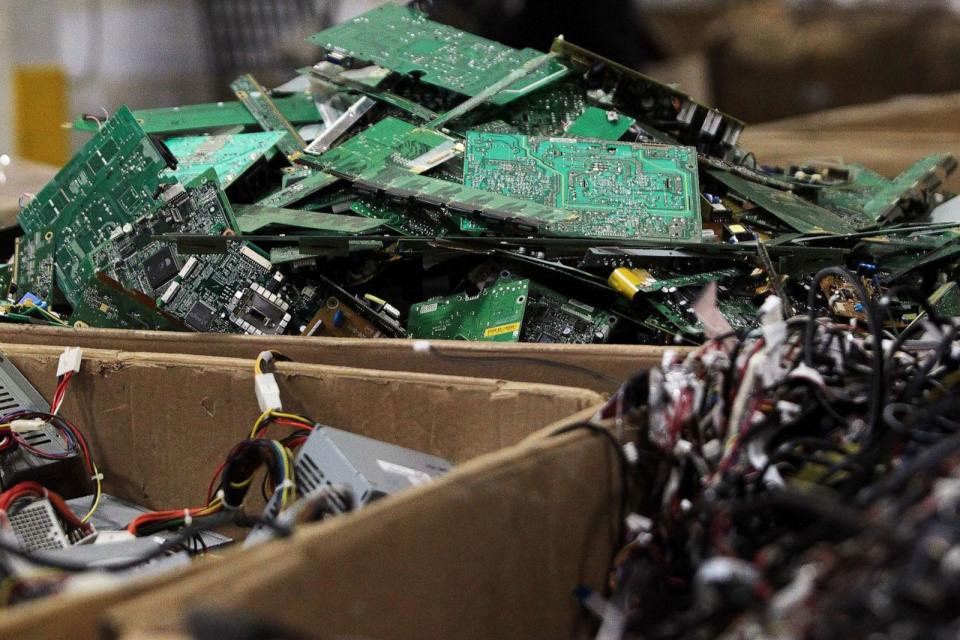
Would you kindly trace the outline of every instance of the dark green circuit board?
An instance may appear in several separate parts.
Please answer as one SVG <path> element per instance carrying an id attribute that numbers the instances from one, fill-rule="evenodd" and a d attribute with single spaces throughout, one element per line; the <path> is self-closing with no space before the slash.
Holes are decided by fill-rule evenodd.
<path id="1" fill-rule="evenodd" d="M 670 293 L 660 293 L 655 297 L 651 296 L 648 300 L 665 321 L 677 332 L 692 334 L 702 334 L 703 328 L 694 310 L 699 294 L 699 290 L 684 288 Z M 729 295 L 721 285 L 717 300 L 717 308 L 735 331 L 745 329 L 757 324 L 758 306 L 746 298 Z"/>
<path id="2" fill-rule="evenodd" d="M 381 227 L 385 221 L 379 219 L 273 207 L 266 207 L 259 205 L 236 205 L 236 214 L 240 232 L 246 234 L 252 234 L 273 226 L 289 228 L 295 230 L 305 230 L 333 234 L 355 235 L 369 233 Z"/>
<path id="3" fill-rule="evenodd" d="M 242 102 L 230 101 L 183 106 L 133 111 L 134 117 L 146 133 L 170 135 L 199 131 L 206 131 L 241 126 L 247 128 L 254 127 L 259 124 Z M 305 124 L 318 122 L 321 118 L 312 94 L 301 93 L 275 99 L 276 106 L 287 120 L 294 124 Z M 98 116 L 81 116 L 74 121 L 72 127 L 77 130 L 96 133 L 100 125 Z"/>
<path id="4" fill-rule="evenodd" d="M 274 155 L 276 143 L 284 137 L 285 132 L 263 132 L 227 135 L 193 136 L 172 138 L 166 141 L 167 146 L 178 161 L 178 167 L 170 173 L 183 183 L 188 183 L 211 169 L 215 170 L 223 188 L 227 188 L 255 163 L 263 158 L 269 159 Z"/>
<path id="5" fill-rule="evenodd" d="M 30 293 L 45 301 L 49 301 L 54 288 L 55 278 L 55 241 L 47 240 L 44 233 L 39 231 L 31 234 L 27 234 L 17 239 L 12 277 L 12 282 L 17 284 L 19 296 Z"/>
<path id="6" fill-rule="evenodd" d="M 279 131 L 285 134 L 276 144 L 279 149 L 288 157 L 306 148 L 306 143 L 297 130 L 283 114 L 266 89 L 249 73 L 238 78 L 230 85 L 237 98 L 241 101 L 264 131 Z"/>
<path id="7" fill-rule="evenodd" d="M 421 12 L 391 2 L 348 21 L 330 28 L 309 38 L 310 42 L 324 49 L 328 60 L 339 63 L 354 60 L 371 62 L 401 74 L 416 74 L 421 81 L 466 96 L 475 96 L 541 54 L 533 49 L 517 50 L 487 39 L 464 32 L 452 27 L 431 21 Z M 553 60 L 500 92 L 490 101 L 494 104 L 506 104 L 562 77 L 568 73 L 567 68 Z"/>
<path id="8" fill-rule="evenodd" d="M 296 203 L 327 187 L 331 186 L 337 182 L 338 178 L 326 173 L 307 169 L 309 174 L 294 182 L 288 182 L 278 191 L 260 200 L 255 204 L 270 207 L 285 207 Z"/>
<path id="9" fill-rule="evenodd" d="M 180 321 L 158 309 L 155 300 L 140 292 L 128 290 L 104 273 L 98 273 L 91 280 L 83 291 L 78 305 L 70 315 L 70 322 L 79 327 L 122 328 L 120 329 L 184 331 L 188 329 Z"/>
<path id="10" fill-rule="evenodd" d="M 578 344 L 604 343 L 609 340 L 612 331 L 619 319 L 607 311 L 601 310 L 566 296 L 536 283 L 531 283 L 529 287 L 529 296 L 524 317 L 520 341 L 525 342 Z"/>
<path id="11" fill-rule="evenodd" d="M 351 205 L 351 210 L 355 213 L 364 217 L 382 220 L 386 227 L 404 236 L 416 236 L 439 237 L 447 234 L 447 229 L 439 219 L 431 220 L 424 216 L 415 216 L 403 214 L 400 206 L 388 206 L 366 198 L 357 198 Z"/>
<path id="12" fill-rule="evenodd" d="M 170 233 L 182 233 L 218 235 L 239 230 L 230 205 L 219 186 L 212 171 L 201 176 L 185 188 L 178 185 L 170 188 L 162 195 L 167 202 L 162 208 L 116 230 L 109 241 L 87 257 L 91 264 L 86 269 L 90 273 L 103 272 L 125 288 L 142 293 L 152 298 L 158 298 L 183 267 L 186 258 L 177 254 L 175 243 L 158 240 L 155 236 Z M 199 260 L 209 260 L 212 256 L 200 256 Z"/>
<path id="13" fill-rule="evenodd" d="M 182 320 L 189 328 L 196 331 L 241 332 L 258 335 L 279 335 L 291 330 L 296 333 L 320 301 L 314 299 L 315 292 L 308 293 L 288 283 L 282 274 L 274 270 L 268 258 L 248 243 L 231 243 L 224 254 L 190 257 L 175 279 L 166 289 L 158 302 L 158 306 L 171 315 Z"/>
<path id="14" fill-rule="evenodd" d="M 421 173 L 459 154 L 461 147 L 455 139 L 437 131 L 419 127 L 396 118 L 387 117 L 319 157 L 320 161 L 345 174 L 361 179 L 372 178 L 390 169 L 406 172 Z"/>
<path id="15" fill-rule="evenodd" d="M 732 174 L 717 170 L 710 170 L 710 175 L 743 198 L 752 202 L 793 229 L 802 233 L 821 234 L 841 234 L 854 233 L 857 229 L 850 222 L 831 211 L 800 197 L 793 193 L 754 183 Z"/>
<path id="16" fill-rule="evenodd" d="M 612 109 L 648 124 L 655 124 L 658 129 L 670 135 L 681 144 L 696 146 L 699 151 L 720 157 L 736 154 L 736 145 L 745 125 L 742 121 L 700 103 L 673 87 L 661 83 L 630 68 L 566 41 L 560 36 L 554 40 L 551 51 L 555 53 L 590 85 L 595 106 Z"/>
<path id="17" fill-rule="evenodd" d="M 349 180 L 360 190 L 374 196 L 385 196 L 406 203 L 411 202 L 434 209 L 441 209 L 452 215 L 478 218 L 495 225 L 513 226 L 532 231 L 540 230 L 544 225 L 577 219 L 575 213 L 471 187 L 411 173 L 415 169 L 437 165 L 454 153 L 456 145 L 452 139 L 432 130 L 419 128 L 394 118 L 386 118 L 319 157 L 304 153 L 302 161 Z M 440 145 L 431 148 L 431 143 Z"/>
<path id="18" fill-rule="evenodd" d="M 529 280 L 504 281 L 485 288 L 476 296 L 470 297 L 465 294 L 433 299 L 413 305 L 410 310 L 407 327 L 411 337 L 427 339 L 458 339 L 476 341 L 515 342 L 519 339 L 529 292 Z"/>
<path id="19" fill-rule="evenodd" d="M 505 123 L 515 130 L 510 132 L 536 136 L 560 136 L 584 113 L 588 106 L 585 92 L 576 79 L 567 79 L 530 95 L 508 108 L 503 116 Z"/>
<path id="20" fill-rule="evenodd" d="M 564 135 L 571 137 L 579 137 L 615 141 L 620 139 L 636 121 L 634 118 L 620 114 L 614 110 L 604 109 L 590 106 L 567 128 Z"/>
<path id="21" fill-rule="evenodd" d="M 161 174 L 167 167 L 167 161 L 153 142 L 138 125 L 132 113 L 124 107 L 120 109 L 84 147 L 30 203 L 17 218 L 26 235 L 33 237 L 39 232 L 45 242 L 54 243 L 57 266 L 56 275 L 60 286 L 69 301 L 74 302 L 81 288 L 93 274 L 83 268 L 90 253 L 107 242 L 116 230 L 155 210 L 161 203 L 156 198 L 164 181 L 173 182 L 171 178 L 162 178 Z M 36 284 L 26 279 L 27 275 L 40 274 L 45 271 L 36 265 L 25 265 L 25 256 L 21 255 L 17 286 L 24 291 L 34 290 Z M 44 255 L 46 251 L 38 247 L 32 254 L 35 259 Z"/>
<path id="22" fill-rule="evenodd" d="M 957 160 L 951 154 L 938 154 L 924 158 L 910 166 L 892 181 L 860 165 L 851 165 L 847 168 L 853 173 L 851 181 L 825 187 L 819 190 L 816 197 L 818 203 L 843 215 L 854 216 L 859 223 L 858 228 L 869 228 L 881 222 L 896 219 L 907 213 L 927 212 L 931 204 L 931 194 L 940 187 L 945 177 L 957 168 Z"/>
<path id="23" fill-rule="evenodd" d="M 464 168 L 464 183 L 472 187 L 577 212 L 577 221 L 550 226 L 552 231 L 565 236 L 647 238 L 700 241 L 701 225 L 696 151 L 689 147 L 637 144 L 578 139 L 546 138 L 469 132 Z"/>

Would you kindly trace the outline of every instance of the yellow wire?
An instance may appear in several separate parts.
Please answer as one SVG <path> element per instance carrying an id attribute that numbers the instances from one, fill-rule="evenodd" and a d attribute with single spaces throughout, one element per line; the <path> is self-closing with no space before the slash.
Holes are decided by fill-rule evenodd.
<path id="1" fill-rule="evenodd" d="M 92 504 L 90 509 L 87 513 L 81 520 L 82 523 L 87 523 L 94 513 L 100 504 L 102 493 L 102 483 L 101 476 L 95 464 L 93 466 L 94 476 L 96 480 L 96 492 L 94 501 Z"/>

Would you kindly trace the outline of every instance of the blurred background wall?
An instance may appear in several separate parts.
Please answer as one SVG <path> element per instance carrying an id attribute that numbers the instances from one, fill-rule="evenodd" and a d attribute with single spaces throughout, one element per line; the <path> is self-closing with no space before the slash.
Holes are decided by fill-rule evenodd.
<path id="1" fill-rule="evenodd" d="M 599 2 L 556 0 L 439 0 L 424 3 L 436 19 L 516 45 L 547 49 L 552 36 L 562 32 L 567 39 L 642 69 L 754 124 L 838 106 L 871 102 L 902 94 L 942 93 L 960 90 L 960 0 L 887 2 L 743 0 L 606 0 Z M 193 103 L 229 97 L 229 79 L 248 70 L 270 85 L 289 79 L 294 68 L 314 62 L 315 54 L 302 40 L 306 35 L 379 4 L 375 0 L 4 0 L 0 2 L 0 151 L 58 165 L 81 140 L 60 125 L 82 112 L 112 111 L 122 103 L 137 108 Z"/>

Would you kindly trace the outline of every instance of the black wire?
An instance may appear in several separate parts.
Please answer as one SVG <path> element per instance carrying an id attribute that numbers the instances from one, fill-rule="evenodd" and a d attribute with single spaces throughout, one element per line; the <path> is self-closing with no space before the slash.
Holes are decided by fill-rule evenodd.
<path id="1" fill-rule="evenodd" d="M 858 276 L 845 269 L 838 267 L 829 267 L 819 271 L 815 276 L 808 297 L 808 312 L 804 346 L 804 362 L 808 367 L 814 368 L 814 354 L 813 345 L 816 329 L 819 324 L 815 316 L 817 291 L 823 278 L 832 275 L 848 281 L 856 290 L 867 316 L 868 326 L 873 342 L 872 354 L 873 366 L 870 376 L 871 383 L 870 388 L 868 422 L 871 434 L 876 434 L 880 430 L 883 404 L 884 365 L 881 329 L 877 311 Z"/>

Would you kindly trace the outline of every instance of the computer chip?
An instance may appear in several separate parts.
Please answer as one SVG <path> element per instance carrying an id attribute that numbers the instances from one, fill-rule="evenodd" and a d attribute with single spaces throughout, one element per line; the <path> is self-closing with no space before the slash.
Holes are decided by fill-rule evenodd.
<path id="1" fill-rule="evenodd" d="M 214 311 L 204 303 L 197 301 L 190 309 L 184 321 L 189 327 L 197 331 L 205 331 L 210 324 L 214 317 Z"/>
<path id="2" fill-rule="evenodd" d="M 144 267 L 149 284 L 156 291 L 176 276 L 180 268 L 177 262 L 176 257 L 170 247 L 165 246 L 143 262 Z"/>
<path id="3" fill-rule="evenodd" d="M 231 320 L 248 334 L 259 334 L 277 335 L 282 334 L 291 320 L 291 316 L 288 312 L 290 305 L 276 294 L 269 291 L 260 285 L 253 284 L 244 291 L 238 291 L 235 295 L 235 301 L 232 307 Z"/>

